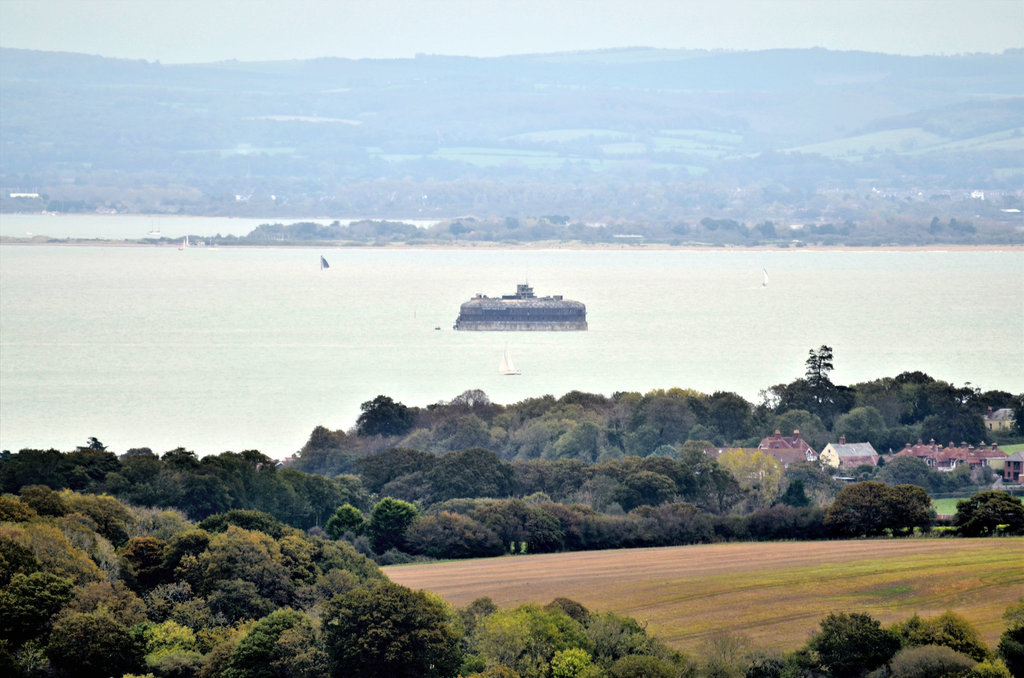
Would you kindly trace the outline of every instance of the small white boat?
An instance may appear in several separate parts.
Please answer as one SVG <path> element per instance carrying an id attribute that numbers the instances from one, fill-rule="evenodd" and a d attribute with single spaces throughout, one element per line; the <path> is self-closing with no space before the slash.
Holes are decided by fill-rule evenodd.
<path id="1" fill-rule="evenodd" d="M 522 371 L 516 368 L 513 362 L 508 348 L 506 347 L 503 354 L 499 368 L 499 373 L 503 375 L 510 376 L 521 375 Z"/>

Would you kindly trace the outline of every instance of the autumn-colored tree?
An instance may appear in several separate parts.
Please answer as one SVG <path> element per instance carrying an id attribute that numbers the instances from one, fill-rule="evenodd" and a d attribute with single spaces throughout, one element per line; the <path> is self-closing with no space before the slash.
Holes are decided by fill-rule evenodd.
<path id="1" fill-rule="evenodd" d="M 751 508 L 768 507 L 779 497 L 783 473 L 782 465 L 775 459 L 759 451 L 750 452 L 742 449 L 733 449 L 725 452 L 718 456 L 718 464 L 731 473 L 741 488 L 757 500 Z"/>
<path id="2" fill-rule="evenodd" d="M 488 666 L 504 665 L 513 669 L 523 678 L 544 678 L 550 670 L 550 664 L 556 652 L 573 648 L 581 648 L 589 652 L 593 646 L 583 626 L 560 610 L 548 610 L 535 605 L 524 605 L 513 609 L 501 610 L 483 619 L 477 626 L 474 641 L 475 650 L 485 661 Z"/>

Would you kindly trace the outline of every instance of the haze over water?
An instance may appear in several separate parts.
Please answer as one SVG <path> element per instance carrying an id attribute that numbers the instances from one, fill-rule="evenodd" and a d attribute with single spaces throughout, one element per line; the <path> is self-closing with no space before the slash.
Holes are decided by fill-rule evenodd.
<path id="1" fill-rule="evenodd" d="M 417 406 L 450 399 L 468 389 L 481 389 L 500 404 L 573 390 L 601 393 L 676 387 L 733 391 L 756 403 L 760 389 L 800 377 L 808 350 L 828 343 L 835 351 L 834 382 L 845 385 L 917 369 L 960 386 L 967 381 L 984 390 L 1024 391 L 1024 255 L 1021 251 L 594 250 L 394 249 L 320 249 L 2 246 L 0 250 L 0 448 L 13 451 L 27 447 L 69 450 L 94 435 L 116 452 L 146 446 L 159 453 L 180 445 L 202 454 L 255 448 L 277 458 L 299 450 L 317 424 L 335 429 L 353 426 L 361 403 L 381 394 Z M 455 332 L 451 329 L 461 303 L 478 292 L 493 296 L 510 293 L 525 280 L 541 295 L 558 294 L 587 303 L 590 331 L 568 333 Z M 496 369 L 506 343 L 523 376 L 501 376 Z M 762 267 L 769 272 L 769 285 L 762 288 Z M 332 268 L 319 270 L 321 253 Z"/>

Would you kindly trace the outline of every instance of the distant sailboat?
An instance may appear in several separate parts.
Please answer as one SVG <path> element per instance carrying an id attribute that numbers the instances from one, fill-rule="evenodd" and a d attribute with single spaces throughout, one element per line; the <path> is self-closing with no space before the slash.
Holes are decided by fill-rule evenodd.
<path id="1" fill-rule="evenodd" d="M 763 273 L 763 278 L 762 287 L 767 287 L 768 285 L 768 274 L 765 268 L 763 267 L 762 269 Z"/>
<path id="2" fill-rule="evenodd" d="M 190 247 L 188 234 L 184 238 L 183 242 L 179 244 L 179 250 L 182 250 Z"/>
<path id="3" fill-rule="evenodd" d="M 322 256 L 320 258 L 320 269 L 322 270 L 327 269 L 330 267 L 326 259 Z"/>
<path id="4" fill-rule="evenodd" d="M 516 368 L 513 362 L 508 348 L 506 347 L 503 354 L 499 368 L 499 373 L 508 376 L 521 375 L 522 371 Z"/>

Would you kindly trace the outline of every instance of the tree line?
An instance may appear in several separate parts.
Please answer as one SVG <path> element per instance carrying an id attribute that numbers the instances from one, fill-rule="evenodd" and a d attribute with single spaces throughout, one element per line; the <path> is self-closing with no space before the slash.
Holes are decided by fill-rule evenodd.
<path id="1" fill-rule="evenodd" d="M 0 489 L 13 493 L 34 486 L 110 495 L 137 505 L 179 510 L 192 520 L 207 520 L 233 510 L 257 510 L 292 528 L 349 543 L 360 553 L 385 564 L 417 558 L 465 558 L 529 552 L 550 552 L 751 540 L 809 539 L 906 534 L 929 530 L 938 523 L 926 489 L 891 476 L 905 465 L 892 462 L 878 474 L 891 482 L 870 481 L 842 485 L 814 463 L 795 464 L 785 469 L 762 453 L 743 453 L 720 460 L 706 454 L 700 446 L 687 443 L 677 459 L 668 456 L 628 457 L 590 465 L 579 460 L 506 462 L 490 450 L 475 448 L 438 455 L 407 448 L 392 448 L 355 460 L 356 474 L 328 478 L 278 466 L 258 452 L 228 453 L 200 458 L 178 449 L 159 456 L 137 451 L 119 457 L 105 450 L 83 448 L 67 454 L 54 451 L 24 450 L 0 462 Z M 982 490 L 958 511 L 952 527 L 969 536 L 1024 531 L 1024 506 L 1007 492 Z M 762 484 L 775 488 L 765 495 Z"/>
<path id="2" fill-rule="evenodd" d="M 716 634 L 691 656 L 674 650 L 630 617 L 592 610 L 561 597 L 546 605 L 527 604 L 503 609 L 484 597 L 457 609 L 437 597 L 389 582 L 374 563 L 343 542 L 304 533 L 260 511 L 233 510 L 193 522 L 178 510 L 135 507 L 110 497 L 35 485 L 0 497 L 0 669 L 9 676 L 201 678 L 290 678 L 294 676 L 525 678 L 608 678 L 745 676 L 755 678 L 783 676 L 857 677 L 866 674 L 898 678 L 927 675 L 1006 677 L 1024 672 L 1024 601 L 1007 607 L 1006 626 L 995 649 L 987 646 L 968 622 L 951 611 L 931 619 L 914 616 L 887 627 L 863 613 L 829 613 L 805 645 L 789 653 L 758 649 L 740 636 Z"/>
<path id="3" fill-rule="evenodd" d="M 256 450 L 199 457 L 182 447 L 159 455 L 142 447 L 117 456 L 95 438 L 71 453 L 26 449 L 0 460 L 0 491 L 13 492 L 32 485 L 110 495 L 136 505 L 181 509 L 192 521 L 233 510 L 259 510 L 292 527 L 349 541 L 359 552 L 384 563 L 419 557 L 452 558 L 517 553 L 681 544 L 730 540 L 813 539 L 926 531 L 938 523 L 927 492 L 955 492 L 963 497 L 986 489 L 993 477 L 990 469 L 937 472 L 918 459 L 902 457 L 848 471 L 860 482 L 846 487 L 815 463 L 783 464 L 754 448 L 768 430 L 797 428 L 816 447 L 840 434 L 862 441 L 857 432 L 893 436 L 984 431 L 980 413 L 993 406 L 1020 405 L 1020 396 L 951 385 L 914 372 L 844 388 L 829 381 L 833 358 L 828 346 L 808 352 L 805 378 L 767 389 L 759 406 L 731 393 L 706 394 L 680 389 L 601 395 L 572 392 L 558 399 L 547 396 L 505 406 L 495 405 L 481 391 L 467 391 L 453 400 L 421 408 L 408 407 L 383 395 L 363 404 L 356 426 L 348 432 L 317 427 L 295 460 L 283 467 Z M 1012 496 L 1004 496 L 1010 507 L 995 507 L 1003 533 L 1019 530 Z M 853 498 L 862 503 L 853 510 L 841 510 Z M 862 426 L 865 411 L 878 427 Z"/>
<path id="4" fill-rule="evenodd" d="M 309 221 L 287 223 L 275 222 L 262 224 L 244 236 L 219 236 L 206 241 L 220 245 L 284 245 L 341 244 L 353 246 L 394 244 L 409 245 L 451 245 L 466 243 L 511 245 L 542 242 L 578 243 L 585 245 L 616 245 L 654 243 L 676 246 L 771 246 L 784 248 L 814 246 L 878 246 L 884 244 L 918 245 L 939 243 L 960 244 L 1009 244 L 1019 241 L 1008 224 L 986 223 L 979 228 L 971 220 L 949 217 L 943 221 L 936 216 L 903 214 L 893 219 L 897 224 L 877 219 L 877 215 L 861 214 L 858 219 L 848 218 L 840 223 L 825 222 L 803 225 L 796 229 L 780 216 L 743 221 L 705 216 L 692 219 L 621 219 L 595 224 L 561 215 L 549 215 L 496 218 L 463 217 L 456 219 L 442 219 L 429 226 L 420 226 L 396 220 L 362 220 L 343 224 L 337 220 L 327 224 Z"/>
<path id="5" fill-rule="evenodd" d="M 816 451 L 844 436 L 851 442 L 869 442 L 881 454 L 898 451 L 918 439 L 946 444 L 1024 441 L 1024 396 L 997 390 L 983 391 L 969 384 L 959 387 L 917 371 L 846 386 L 831 382 L 832 349 L 825 345 L 810 352 L 804 377 L 763 389 L 756 405 L 735 393 L 719 391 L 710 394 L 679 388 L 653 390 L 646 393 L 617 392 L 609 396 L 572 391 L 559 398 L 548 395 L 505 405 L 494 404 L 483 391 L 469 390 L 451 400 L 422 407 L 409 407 L 383 394 L 363 404 L 355 427 L 347 431 L 316 427 L 297 457 L 295 468 L 331 476 L 354 471 L 354 460 L 391 447 L 405 447 L 439 454 L 476 447 L 492 450 L 504 460 L 516 461 L 573 459 L 592 463 L 627 457 L 676 456 L 687 442 L 697 441 L 710 448 L 755 447 L 776 429 L 787 435 L 796 430 Z M 990 409 L 1011 408 L 1016 412 L 1016 429 L 1006 433 L 987 431 L 982 418 Z"/>

